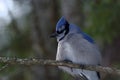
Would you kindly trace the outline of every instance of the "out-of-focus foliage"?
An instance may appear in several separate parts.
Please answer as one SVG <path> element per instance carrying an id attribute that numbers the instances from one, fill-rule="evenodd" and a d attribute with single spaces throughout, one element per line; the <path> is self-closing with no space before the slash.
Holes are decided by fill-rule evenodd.
<path id="1" fill-rule="evenodd" d="M 112 43 L 113 39 L 119 35 L 120 35 L 120 21 L 119 23 L 120 19 L 120 1 L 118 0 L 100 0 L 102 1 L 97 0 L 100 2 L 92 2 L 88 4 L 91 8 L 89 9 L 91 9 L 89 13 L 90 13 L 90 14 L 88 18 L 88 22 L 90 23 L 90 27 L 89 25 L 87 29 L 86 27 L 86 31 L 97 39 L 101 41 L 101 40 L 106 43 Z"/>

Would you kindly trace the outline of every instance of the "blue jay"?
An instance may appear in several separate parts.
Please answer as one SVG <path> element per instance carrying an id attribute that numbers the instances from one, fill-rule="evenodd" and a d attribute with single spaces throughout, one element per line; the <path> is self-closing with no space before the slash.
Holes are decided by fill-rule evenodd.
<path id="1" fill-rule="evenodd" d="M 58 61 L 66 61 L 79 64 L 88 65 L 100 65 L 101 63 L 101 57 L 100 52 L 95 43 L 93 39 L 85 33 L 81 31 L 81 29 L 77 26 L 73 24 L 69 24 L 67 20 L 63 17 L 58 21 L 58 22 L 56 26 L 56 32 L 50 36 L 52 37 L 56 37 L 57 39 L 58 45 L 56 59 Z M 72 69 L 67 67 L 59 66 L 59 68 L 72 75 L 73 77 L 74 75 L 77 79 L 78 80 L 100 80 L 99 72 L 79 69 L 72 68 Z"/>

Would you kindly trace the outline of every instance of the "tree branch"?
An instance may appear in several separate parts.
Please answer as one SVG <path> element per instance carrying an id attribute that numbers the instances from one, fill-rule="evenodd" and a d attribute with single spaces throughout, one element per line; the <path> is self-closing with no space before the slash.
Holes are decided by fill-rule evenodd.
<path id="1" fill-rule="evenodd" d="M 113 74 L 120 75 L 120 70 L 114 68 L 99 66 L 85 65 L 84 64 L 84 68 L 79 64 L 68 63 L 59 61 L 51 60 L 46 60 L 35 58 L 23 58 L 25 59 L 17 58 L 3 57 L 0 57 L 0 61 L 1 63 L 12 64 L 28 65 L 39 65 L 37 64 L 41 65 L 56 66 L 64 66 L 72 68 L 76 68 L 89 70 L 93 71 L 104 72 L 109 74 Z"/>

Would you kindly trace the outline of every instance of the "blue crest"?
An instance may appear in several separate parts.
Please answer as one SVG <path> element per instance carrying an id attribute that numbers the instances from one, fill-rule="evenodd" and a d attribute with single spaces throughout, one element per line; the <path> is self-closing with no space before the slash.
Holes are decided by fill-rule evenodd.
<path id="1" fill-rule="evenodd" d="M 58 22 L 56 26 L 56 31 L 61 27 L 66 24 L 67 21 L 66 20 L 64 17 L 61 17 Z"/>

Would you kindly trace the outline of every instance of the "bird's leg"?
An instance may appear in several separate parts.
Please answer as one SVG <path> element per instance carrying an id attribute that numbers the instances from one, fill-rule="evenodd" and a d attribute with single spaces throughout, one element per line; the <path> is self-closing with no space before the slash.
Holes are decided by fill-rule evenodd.
<path id="1" fill-rule="evenodd" d="M 70 60 L 67 59 L 63 60 L 64 62 L 69 63 L 74 63 Z M 71 68 L 72 73 L 73 71 L 73 69 Z"/>
<path id="2" fill-rule="evenodd" d="M 85 64 L 80 64 L 80 66 L 82 70 L 82 72 L 85 66 Z"/>

